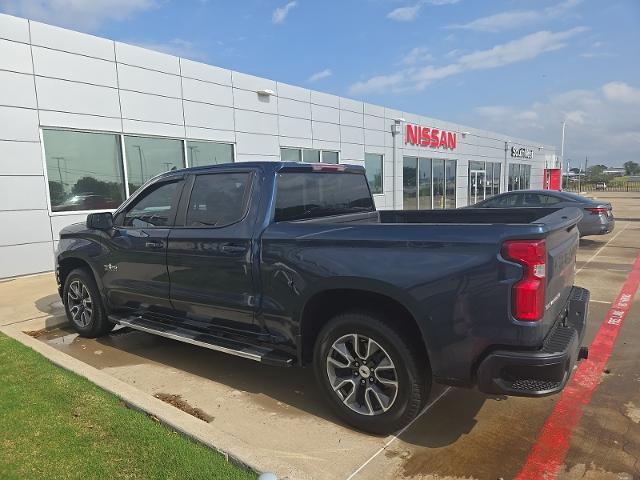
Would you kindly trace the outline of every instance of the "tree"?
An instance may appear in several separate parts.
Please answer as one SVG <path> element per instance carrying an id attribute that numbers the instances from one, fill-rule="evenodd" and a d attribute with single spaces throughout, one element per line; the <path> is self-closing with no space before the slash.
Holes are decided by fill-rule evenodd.
<path id="1" fill-rule="evenodd" d="M 640 174 L 640 165 L 637 163 L 633 161 L 628 161 L 623 164 L 623 165 L 626 175 L 635 175 Z"/>

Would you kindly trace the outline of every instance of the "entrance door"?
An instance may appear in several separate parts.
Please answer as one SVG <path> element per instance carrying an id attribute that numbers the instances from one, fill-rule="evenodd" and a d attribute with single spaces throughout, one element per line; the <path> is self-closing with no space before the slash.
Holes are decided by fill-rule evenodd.
<path id="1" fill-rule="evenodd" d="M 470 199 L 472 202 L 474 204 L 485 199 L 486 170 L 470 170 Z"/>

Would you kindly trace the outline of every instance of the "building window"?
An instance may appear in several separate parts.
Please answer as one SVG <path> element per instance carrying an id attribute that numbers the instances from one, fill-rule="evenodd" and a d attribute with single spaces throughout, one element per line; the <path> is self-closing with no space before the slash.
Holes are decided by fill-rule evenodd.
<path id="1" fill-rule="evenodd" d="M 292 148 L 284 147 L 280 149 L 281 153 L 281 161 L 288 161 L 314 163 L 331 163 L 335 164 L 339 163 L 339 157 L 338 152 L 325 150 L 312 149 Z"/>
<path id="2" fill-rule="evenodd" d="M 383 155 L 375 154 L 365 153 L 365 164 L 366 176 L 369 184 L 370 190 L 372 194 L 383 194 Z"/>
<path id="3" fill-rule="evenodd" d="M 187 140 L 187 153 L 188 165 L 191 167 L 213 165 L 233 162 L 233 145 L 229 144 L 213 142 Z"/>
<path id="4" fill-rule="evenodd" d="M 508 189 L 509 191 L 530 189 L 531 165 L 523 164 L 509 164 L 509 170 Z"/>
<path id="5" fill-rule="evenodd" d="M 116 209 L 125 198 L 124 179 L 119 136 L 112 134 L 43 129 L 43 135 L 51 208 L 53 212 L 104 209 Z"/>
<path id="6" fill-rule="evenodd" d="M 157 175 L 171 170 L 183 168 L 184 162 L 183 141 L 174 139 L 131 136 L 125 136 L 124 139 L 129 189 L 129 194 L 131 194 L 141 186 L 144 182 Z"/>
<path id="7" fill-rule="evenodd" d="M 470 161 L 468 169 L 468 204 L 473 204 L 500 193 L 500 186 L 501 164 L 496 162 Z"/>
<path id="8" fill-rule="evenodd" d="M 424 209 L 434 209 L 455 208 L 456 202 L 456 191 L 457 181 L 456 176 L 457 160 L 434 159 L 411 157 L 403 157 L 403 208 L 407 210 Z"/>

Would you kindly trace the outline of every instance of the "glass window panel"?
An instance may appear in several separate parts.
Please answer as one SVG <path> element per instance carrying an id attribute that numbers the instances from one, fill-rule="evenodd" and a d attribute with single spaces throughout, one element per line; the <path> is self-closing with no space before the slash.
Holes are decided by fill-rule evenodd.
<path id="1" fill-rule="evenodd" d="M 251 175 L 247 173 L 219 173 L 221 174 L 200 175 L 196 178 L 189 202 L 186 219 L 186 226 L 203 226 L 220 227 L 237 222 L 243 217 L 246 211 Z"/>
<path id="2" fill-rule="evenodd" d="M 495 165 L 491 162 L 486 162 L 485 186 L 485 190 L 484 192 L 485 198 L 490 198 L 493 194 L 493 167 Z"/>
<path id="3" fill-rule="evenodd" d="M 494 164 L 493 173 L 493 195 L 496 195 L 500 193 L 501 189 L 501 165 L 500 163 L 496 163 Z"/>
<path id="4" fill-rule="evenodd" d="M 418 209 L 432 209 L 432 182 L 431 159 L 424 158 L 420 158 L 418 172 L 419 177 L 418 182 Z"/>
<path id="5" fill-rule="evenodd" d="M 456 208 L 456 172 L 457 160 L 446 160 L 445 165 L 445 200 L 444 207 L 450 209 Z"/>
<path id="6" fill-rule="evenodd" d="M 432 159 L 433 171 L 433 209 L 441 209 L 445 208 L 445 169 L 444 160 L 440 159 Z"/>
<path id="7" fill-rule="evenodd" d="M 378 154 L 373 154 L 365 153 L 365 166 L 366 174 L 370 189 L 372 194 L 383 194 L 383 156 Z"/>
<path id="8" fill-rule="evenodd" d="M 161 227 L 170 226 L 169 220 L 171 209 L 179 182 L 173 181 L 169 183 L 164 183 L 157 186 L 150 186 L 150 190 L 145 190 L 132 206 L 128 208 L 124 216 L 124 226 L 136 228 L 147 228 L 156 226 Z"/>
<path id="9" fill-rule="evenodd" d="M 310 163 L 319 163 L 320 161 L 320 151 L 318 150 L 306 149 L 302 151 L 303 153 L 303 162 Z"/>
<path id="10" fill-rule="evenodd" d="M 468 180 L 469 204 L 473 204 L 482 200 L 483 200 L 483 195 L 479 187 L 482 183 L 484 175 L 481 173 L 485 171 L 485 162 L 475 161 L 470 161 L 468 169 Z"/>
<path id="11" fill-rule="evenodd" d="M 43 130 L 43 136 L 46 160 L 51 206 L 53 212 L 104 209 L 115 209 L 122 203 L 125 197 L 124 179 L 119 138 L 112 134 L 78 132 L 62 130 Z"/>
<path id="12" fill-rule="evenodd" d="M 233 145 L 214 142 L 188 140 L 187 143 L 187 149 L 188 163 L 190 167 L 213 165 L 233 162 Z"/>
<path id="13" fill-rule="evenodd" d="M 508 191 L 513 191 L 514 189 L 514 164 L 509 164 L 508 185 Z"/>
<path id="14" fill-rule="evenodd" d="M 174 139 L 129 136 L 125 136 L 125 150 L 127 161 L 127 168 L 129 188 L 130 195 L 136 190 L 145 182 L 158 174 L 184 167 L 183 141 Z"/>
<path id="15" fill-rule="evenodd" d="M 302 161 L 301 154 L 301 150 L 299 149 L 285 148 L 281 148 L 281 161 L 287 161 L 298 162 Z"/>
<path id="16" fill-rule="evenodd" d="M 322 151 L 322 162 L 325 163 L 338 164 L 339 158 L 338 152 L 328 151 Z"/>
<path id="17" fill-rule="evenodd" d="M 403 209 L 408 210 L 418 210 L 417 195 L 417 174 L 418 158 L 414 157 L 403 157 Z"/>
<path id="18" fill-rule="evenodd" d="M 519 189 L 522 190 L 526 189 L 526 169 L 527 165 L 520 165 L 519 184 Z"/>

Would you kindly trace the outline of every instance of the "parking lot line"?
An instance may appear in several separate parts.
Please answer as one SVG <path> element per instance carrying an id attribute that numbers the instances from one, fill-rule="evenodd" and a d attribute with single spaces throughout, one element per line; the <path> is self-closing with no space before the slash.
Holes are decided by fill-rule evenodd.
<path id="1" fill-rule="evenodd" d="M 589 258 L 581 268 L 576 271 L 576 275 L 581 272 L 584 268 L 600 254 L 602 250 L 606 247 L 622 233 L 626 230 L 629 225 L 630 224 L 626 224 L 618 233 L 611 238 L 601 247 Z"/>
<path id="2" fill-rule="evenodd" d="M 365 467 L 381 453 L 401 435 L 436 404 L 440 400 L 453 388 L 451 387 L 446 387 L 438 396 L 427 405 L 425 407 L 415 418 L 393 436 L 379 449 L 368 459 L 360 466 L 348 476 L 346 480 L 351 480 Z"/>
<path id="3" fill-rule="evenodd" d="M 624 283 L 616 300 L 607 313 L 590 347 L 589 358 L 581 362 L 572 378 L 563 391 L 551 414 L 547 419 L 536 442 L 532 448 L 522 469 L 516 477 L 517 480 L 535 480 L 543 478 L 555 478 L 559 472 L 570 445 L 571 435 L 581 419 L 584 407 L 589 403 L 601 377 L 623 323 L 630 309 L 635 295 L 640 284 L 640 254 L 638 254 L 631 270 Z"/>

